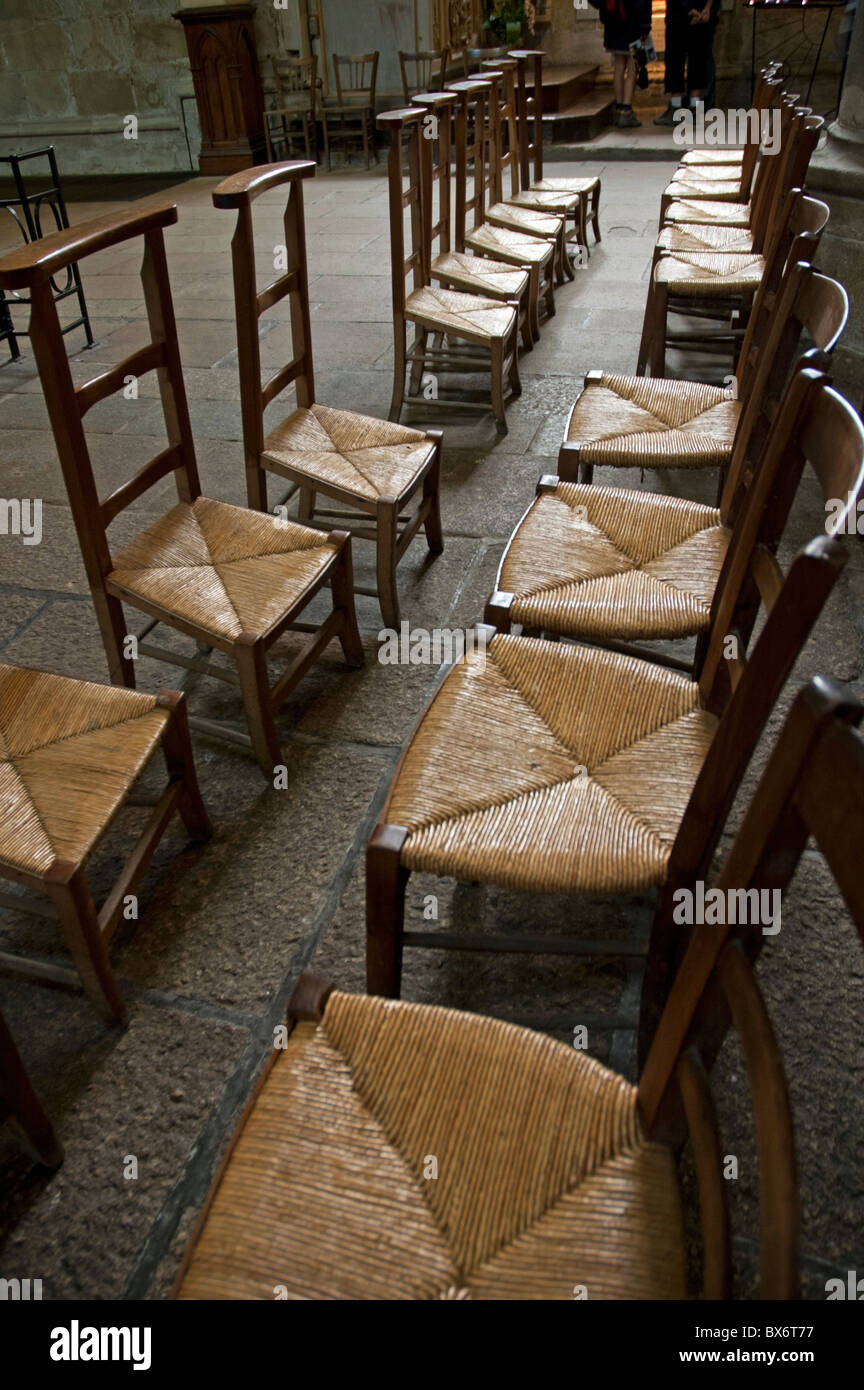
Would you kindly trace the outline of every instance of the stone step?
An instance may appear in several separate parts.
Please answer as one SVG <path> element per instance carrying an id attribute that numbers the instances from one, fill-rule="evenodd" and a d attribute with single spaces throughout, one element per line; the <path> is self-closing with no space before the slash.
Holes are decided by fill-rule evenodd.
<path id="1" fill-rule="evenodd" d="M 577 143 L 593 140 L 613 123 L 615 106 L 614 99 L 608 92 L 596 91 L 558 111 L 543 115 L 543 132 L 544 144 Z"/>
<path id="2" fill-rule="evenodd" d="M 551 65 L 545 68 L 542 75 L 542 109 L 544 114 L 561 112 L 585 98 L 590 98 L 598 73 L 598 65 L 582 64 L 584 65 Z M 529 79 L 528 86 L 533 92 L 533 83 Z"/>

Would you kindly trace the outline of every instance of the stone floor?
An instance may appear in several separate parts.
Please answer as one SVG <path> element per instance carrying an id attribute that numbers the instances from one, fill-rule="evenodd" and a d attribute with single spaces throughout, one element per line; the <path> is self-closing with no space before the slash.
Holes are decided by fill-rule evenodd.
<path id="1" fill-rule="evenodd" d="M 0 1276 L 40 1278 L 50 1299 L 162 1298 L 168 1293 L 195 1213 L 301 970 L 311 968 L 349 990 L 363 989 L 362 857 L 400 750 L 439 675 L 432 667 L 390 667 L 377 662 L 380 616 L 374 599 L 357 598 L 367 667 L 347 673 L 335 648 L 294 693 L 281 721 L 291 785 L 276 792 L 241 751 L 195 737 L 200 781 L 218 831 L 209 847 L 193 851 L 178 830 L 165 837 L 141 893 L 141 921 L 120 933 L 112 954 L 132 1011 L 126 1031 L 105 1027 L 77 989 L 0 979 L 0 1003 L 68 1155 L 50 1179 L 30 1167 L 9 1125 L 0 1134 Z M 399 568 L 403 613 L 413 626 L 465 627 L 480 616 L 504 543 L 544 471 L 553 471 L 566 415 L 585 370 L 634 368 L 659 198 L 673 164 L 617 162 L 601 166 L 603 243 L 557 297 L 558 313 L 521 365 L 523 394 L 508 412 L 509 434 L 498 439 L 489 416 L 430 419 L 445 426 L 443 500 L 446 551 L 433 561 L 418 539 Z M 798 1124 L 806 1293 L 823 1298 L 826 1277 L 864 1267 L 860 1164 L 864 974 L 858 941 L 818 855 L 808 852 L 761 968 L 787 1059 Z M 24 339 L 22 360 L 0 369 L 0 446 L 5 494 L 43 498 L 43 541 L 27 547 L 10 535 L 0 541 L 0 659 L 101 681 L 107 673 L 32 356 Z M 321 174 L 305 187 L 313 336 L 319 400 L 385 416 L 389 404 L 392 356 L 386 185 L 382 171 Z M 181 347 L 204 491 L 233 503 L 245 502 L 229 247 L 234 218 L 211 207 L 212 180 L 198 178 L 175 188 L 181 219 L 166 235 Z M 513 957 L 409 952 L 404 979 L 405 997 L 487 1012 L 541 1028 L 566 1041 L 584 1024 L 592 1054 L 631 1075 L 640 975 L 621 961 Z M 649 900 L 549 899 L 420 878 L 409 885 L 410 920 L 420 919 L 426 893 L 439 893 L 439 922 L 637 939 L 650 919 Z M 90 259 L 83 273 L 97 344 L 81 352 L 79 332 L 68 339 L 77 378 L 83 380 L 122 358 L 141 339 L 144 308 L 137 272 L 141 248 L 127 244 Z M 737 1292 L 750 1297 L 756 1288 L 756 1169 L 742 1063 L 730 1045 L 720 1061 L 726 1146 L 741 1163 L 734 1194 Z M 126 476 L 163 445 L 156 382 L 145 377 L 138 400 L 106 400 L 87 417 L 94 461 L 102 488 Z M 848 571 L 781 704 L 786 709 L 795 685 L 817 670 L 849 680 L 861 694 L 864 581 L 861 547 L 851 543 Z M 65 963 L 52 928 L 8 912 L 0 915 L 0 948 Z M 283 363 L 289 341 L 285 303 L 264 316 L 262 350 L 265 371 Z M 117 544 L 170 504 L 167 480 L 115 523 Z M 281 235 L 280 199 L 264 195 L 257 222 L 262 277 Z M 203 684 L 189 687 L 192 709 L 243 724 L 238 700 Z M 105 889 L 134 831 L 135 811 L 100 849 L 94 881 Z M 823 528 L 821 507 L 812 484 L 804 486 L 791 528 L 795 547 Z M 710 500 L 713 481 L 661 473 L 643 484 Z M 142 658 L 139 683 L 150 690 L 176 682 L 176 674 Z M 356 542 L 358 583 L 371 585 L 370 546 Z M 69 209 L 75 223 L 108 208 L 78 202 Z M 613 480 L 638 487 L 636 473 Z M 138 1178 L 125 1177 L 135 1155 Z"/>

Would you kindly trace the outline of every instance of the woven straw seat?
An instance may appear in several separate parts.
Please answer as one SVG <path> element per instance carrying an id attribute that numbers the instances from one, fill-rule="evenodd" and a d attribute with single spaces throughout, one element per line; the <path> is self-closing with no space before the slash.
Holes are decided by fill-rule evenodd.
<path id="1" fill-rule="evenodd" d="M 514 194 L 504 199 L 509 206 L 529 209 L 542 213 L 551 213 L 562 216 L 574 214 L 578 210 L 580 195 L 578 191 L 572 193 L 565 190 L 553 191 L 555 190 L 543 191 L 533 187 Z"/>
<path id="2" fill-rule="evenodd" d="M 166 607 L 179 619 L 186 619 L 221 638 L 234 639 L 242 632 L 262 634 L 283 618 L 287 609 L 302 598 L 338 552 L 324 534 L 307 527 L 199 496 L 193 504 L 179 503 L 114 556 L 114 567 L 107 580 L 108 590 L 121 597 L 128 595 Z"/>
<path id="3" fill-rule="evenodd" d="M 156 698 L 125 689 L 70 679 L 28 669 L 0 665 L 0 783 L 4 812 L 0 840 L 0 861 L 4 866 L 43 876 L 56 861 L 81 862 L 88 857 L 161 738 L 170 717 L 168 709 L 158 706 Z"/>
<path id="4" fill-rule="evenodd" d="M 435 446 L 434 441 L 420 431 L 376 418 L 314 404 L 295 411 L 265 438 L 262 456 L 266 464 L 287 467 L 308 477 L 310 484 L 328 483 L 355 496 L 359 505 L 374 503 L 380 497 L 400 497 L 413 491 L 419 477 L 427 467 Z"/>
<path id="5" fill-rule="evenodd" d="M 737 178 L 739 171 L 736 167 L 727 165 L 707 165 L 689 166 L 681 164 L 673 177 L 673 183 L 703 183 L 707 186 L 720 182 L 731 182 Z"/>
<path id="6" fill-rule="evenodd" d="M 707 253 L 680 253 L 664 256 L 658 262 L 654 271 L 655 283 L 666 285 L 670 294 L 676 293 L 724 296 L 751 293 L 758 289 L 765 271 L 765 258 L 759 254 Z"/>
<path id="7" fill-rule="evenodd" d="M 566 177 L 545 177 L 531 184 L 531 191 L 541 193 L 547 192 L 554 193 L 572 193 L 585 195 L 592 193 L 601 181 L 597 176 L 585 177 Z"/>
<path id="8" fill-rule="evenodd" d="M 472 342 L 487 344 L 493 340 L 506 338 L 512 331 L 516 316 L 516 310 L 493 300 L 449 290 L 439 286 L 426 286 L 410 293 L 405 301 L 405 318 L 434 332 L 452 332 Z"/>
<path id="9" fill-rule="evenodd" d="M 529 281 L 529 272 L 505 263 L 482 257 L 449 251 L 433 257 L 430 268 L 431 277 L 445 281 L 459 290 L 478 293 L 501 299 L 517 299 L 526 292 Z"/>
<path id="10" fill-rule="evenodd" d="M 695 198 L 726 202 L 739 202 L 741 195 L 740 179 L 717 179 L 710 176 L 702 177 L 694 175 L 685 178 L 677 177 L 663 190 L 666 196 L 676 199 Z"/>
<path id="11" fill-rule="evenodd" d="M 400 860 L 409 869 L 529 891 L 645 892 L 663 882 L 674 837 L 716 726 L 716 719 L 701 707 L 698 685 L 667 669 L 615 653 L 498 634 L 482 652 L 472 652 L 450 672 L 409 743 L 385 810 L 386 823 L 408 829 Z M 479 740 L 485 757 L 475 756 Z"/>
<path id="12" fill-rule="evenodd" d="M 733 396 L 733 389 L 682 381 L 602 373 L 591 375 L 575 403 L 567 426 L 566 444 L 578 446 L 580 463 L 625 467 L 679 467 L 692 468 L 724 465 L 730 458 L 742 405 Z"/>
<path id="13" fill-rule="evenodd" d="M 657 246 L 664 250 L 675 252 L 706 252 L 744 254 L 753 250 L 753 237 L 750 229 L 695 223 L 681 223 L 664 227 L 658 233 Z"/>
<path id="14" fill-rule="evenodd" d="M 688 166 L 733 166 L 742 164 L 745 152 L 743 148 L 731 149 L 717 149 L 699 148 L 688 151 L 682 158 L 681 164 Z"/>
<path id="15" fill-rule="evenodd" d="M 275 1285 L 289 1300 L 573 1300 L 575 1285 L 585 1285 L 590 1299 L 682 1299 L 686 1292 L 682 1211 L 672 1152 L 646 1138 L 638 1115 L 636 1088 L 587 1055 L 525 1028 L 455 1010 L 333 992 L 320 1023 L 299 1021 L 271 1064 L 235 1139 L 178 1281 L 178 1299 L 273 1300 Z M 437 1179 L 427 1177 L 430 1154 L 437 1158 Z"/>
<path id="16" fill-rule="evenodd" d="M 554 246 L 535 237 L 508 228 L 485 224 L 465 234 L 465 243 L 468 248 L 482 254 L 487 254 L 500 257 L 511 256 L 523 262 L 530 262 L 544 267 L 554 254 Z"/>
<path id="17" fill-rule="evenodd" d="M 486 219 L 494 225 L 503 227 L 538 237 L 553 238 L 558 236 L 561 226 L 561 221 L 559 217 L 547 214 L 531 208 L 518 206 L 503 202 L 498 202 L 491 205 L 486 212 Z"/>
<path id="18" fill-rule="evenodd" d="M 509 617 L 525 626 L 572 637 L 617 640 L 679 638 L 707 631 L 713 597 L 732 533 L 721 523 L 719 510 L 673 497 L 615 488 L 560 483 L 554 491 L 541 491 L 512 537 L 502 562 L 496 588 L 514 595 Z"/>
<path id="19" fill-rule="evenodd" d="M 751 205 L 736 201 L 726 202 L 695 198 L 681 198 L 671 202 L 665 211 L 665 221 L 679 223 L 716 224 L 727 227 L 736 227 L 749 228 L 751 219 Z"/>

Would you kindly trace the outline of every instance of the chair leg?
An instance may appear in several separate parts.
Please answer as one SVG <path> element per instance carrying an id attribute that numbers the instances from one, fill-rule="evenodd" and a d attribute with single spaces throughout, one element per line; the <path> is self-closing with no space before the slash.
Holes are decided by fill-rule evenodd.
<path id="1" fill-rule="evenodd" d="M 512 333 L 512 352 L 508 374 L 508 379 L 512 398 L 519 398 L 522 390 L 519 372 L 518 347 L 518 314 Z"/>
<path id="2" fill-rule="evenodd" d="M 302 524 L 311 524 L 314 517 L 316 494 L 315 490 L 307 487 L 299 487 L 298 492 L 298 521 Z"/>
<path id="3" fill-rule="evenodd" d="M 0 1097 L 18 1122 L 43 1165 L 50 1168 L 57 1168 L 63 1160 L 63 1149 L 30 1081 L 5 1020 L 0 1013 Z"/>
<path id="4" fill-rule="evenodd" d="M 578 481 L 583 484 L 591 484 L 593 481 L 594 465 L 589 463 L 580 463 L 578 466 Z"/>
<path id="5" fill-rule="evenodd" d="M 497 339 L 491 343 L 491 395 L 492 409 L 498 433 L 503 435 L 509 432 L 506 420 L 504 400 L 504 356 L 505 344 L 503 339 Z"/>
<path id="6" fill-rule="evenodd" d="M 665 284 L 659 286 L 655 284 L 654 289 L 654 326 L 649 361 L 650 374 L 652 378 L 661 378 L 665 376 L 665 358 L 668 294 Z"/>
<path id="7" fill-rule="evenodd" d="M 43 881 L 55 907 L 60 927 L 86 993 L 98 1010 L 114 1022 L 124 1022 L 128 1013 L 111 966 L 89 885 L 82 867 L 65 861 L 55 861 Z"/>
<path id="8" fill-rule="evenodd" d="M 555 257 L 554 252 L 549 261 L 546 276 L 544 294 L 547 316 L 551 318 L 555 315 L 556 311 L 555 298 Z"/>
<path id="9" fill-rule="evenodd" d="M 523 346 L 526 351 L 532 351 L 535 341 L 532 329 L 530 310 L 530 279 L 521 297 L 519 314 L 520 332 Z"/>
<path id="10" fill-rule="evenodd" d="M 442 553 L 444 548 L 442 523 L 440 512 L 440 476 L 442 441 L 439 434 L 432 464 L 424 479 L 423 486 L 423 499 L 429 503 L 429 509 L 424 523 L 424 527 L 429 551 L 435 555 Z"/>
<path id="11" fill-rule="evenodd" d="M 91 592 L 109 669 L 109 678 L 112 684 L 134 689 L 136 684 L 134 661 L 125 653 L 124 649 L 128 632 L 120 600 L 101 589 L 93 588 Z"/>
<path id="12" fill-rule="evenodd" d="M 599 179 L 592 193 L 591 218 L 596 244 L 602 241 L 599 221 L 599 210 L 601 187 Z"/>
<path id="13" fill-rule="evenodd" d="M 396 573 L 397 507 L 395 499 L 381 497 L 378 502 L 376 514 L 376 571 L 379 602 L 385 627 L 399 631 L 400 611 Z"/>
<path id="14" fill-rule="evenodd" d="M 331 170 L 331 152 L 327 117 L 326 112 L 322 114 L 322 132 L 327 171 Z"/>
<path id="15" fill-rule="evenodd" d="M 162 691 L 158 697 L 157 703 L 171 711 L 171 717 L 163 734 L 162 749 L 169 777 L 180 784 L 178 811 L 193 842 L 202 843 L 212 838 L 213 828 L 200 792 L 190 737 L 186 702 L 181 693 L 176 691 Z"/>
<path id="16" fill-rule="evenodd" d="M 390 421 L 396 422 L 400 421 L 404 399 L 406 368 L 407 363 L 405 338 L 406 330 L 405 320 L 400 315 L 394 314 L 394 376 L 389 417 Z"/>
<path id="17" fill-rule="evenodd" d="M 341 535 L 342 543 L 340 555 L 331 573 L 331 588 L 334 608 L 342 612 L 343 624 L 339 637 L 346 663 L 354 669 L 364 666 L 365 655 L 357 623 L 354 593 L 353 572 L 353 560 L 350 533 L 331 533 L 329 538 L 334 540 Z"/>
<path id="18" fill-rule="evenodd" d="M 540 291 L 540 267 L 535 263 L 530 266 L 529 273 L 528 311 L 531 334 L 535 343 L 540 339 L 539 303 Z"/>
<path id="19" fill-rule="evenodd" d="M 243 632 L 236 639 L 235 654 L 242 695 L 254 752 L 260 768 L 267 780 L 272 782 L 274 769 L 283 763 L 282 749 L 272 709 L 264 646 L 260 637 Z"/>
<path id="20" fill-rule="evenodd" d="M 400 855 L 407 833 L 402 827 L 378 826 L 369 843 L 366 856 L 366 940 L 367 992 L 380 996 L 398 998 L 400 993 L 404 926 L 405 894 L 410 873 L 400 862 Z"/>
<path id="21" fill-rule="evenodd" d="M 409 395 L 416 396 L 420 393 L 428 339 L 428 330 L 418 327 L 415 341 L 414 358 L 411 364 L 409 387 Z"/>

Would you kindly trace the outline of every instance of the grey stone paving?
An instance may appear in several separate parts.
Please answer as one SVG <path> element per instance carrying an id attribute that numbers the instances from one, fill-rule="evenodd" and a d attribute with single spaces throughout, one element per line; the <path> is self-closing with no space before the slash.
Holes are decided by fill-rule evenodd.
<path id="1" fill-rule="evenodd" d="M 310 967 L 348 989 L 363 989 L 363 851 L 404 740 L 438 679 L 431 667 L 382 667 L 376 658 L 380 620 L 375 600 L 359 597 L 358 612 L 367 654 L 366 669 L 348 673 L 334 649 L 287 702 L 281 722 L 291 785 L 275 792 L 241 752 L 195 737 L 200 782 L 218 832 L 208 848 L 193 851 L 178 830 L 165 837 L 141 893 L 142 919 L 115 941 L 114 960 L 132 1009 L 126 1031 L 106 1028 L 78 991 L 0 978 L 0 1002 L 68 1152 L 64 1167 L 48 1180 L 29 1168 L 8 1125 L 0 1134 L 0 1276 L 42 1278 L 47 1298 L 165 1297 L 193 1220 L 300 970 Z M 435 561 L 416 540 L 399 570 L 403 615 L 415 626 L 465 627 L 480 616 L 503 545 L 544 471 L 553 471 L 567 410 L 586 369 L 634 370 L 659 198 L 671 164 L 614 162 L 602 168 L 604 242 L 557 300 L 559 313 L 521 364 L 523 396 L 509 411 L 510 434 L 499 440 L 489 417 L 429 420 L 446 427 L 442 501 L 447 548 Z M 861 950 L 818 854 L 808 853 L 784 912 L 784 929 L 767 949 L 761 972 L 787 1054 L 798 1123 L 806 1293 L 823 1298 L 825 1278 L 864 1266 L 860 1164 L 864 979 Z M 106 669 L 32 358 L 25 343 L 22 363 L 0 369 L 0 460 L 6 493 L 44 498 L 44 538 L 40 547 L 0 540 L 0 659 L 92 679 L 106 679 Z M 325 403 L 386 415 L 392 364 L 386 186 L 382 173 L 338 172 L 305 185 L 317 395 Z M 204 491 L 231 502 L 245 503 L 229 254 L 233 218 L 209 203 L 214 180 L 196 179 L 176 188 L 181 222 L 168 233 L 169 260 Z M 591 1053 L 631 1074 L 639 980 L 624 962 L 410 952 L 403 977 L 405 997 L 496 1014 L 570 1040 L 575 1024 L 587 1024 Z M 651 902 L 538 897 L 415 877 L 409 888 L 409 921 L 421 919 L 424 895 L 437 890 L 441 926 L 536 930 L 622 938 L 644 931 Z M 92 258 L 84 274 L 98 344 L 73 358 L 82 380 L 122 357 L 139 338 L 144 311 L 137 274 L 139 249 L 128 245 Z M 756 1268 L 755 1164 L 741 1061 L 731 1046 L 720 1060 L 726 1147 L 741 1160 L 735 1195 L 737 1292 L 753 1294 Z M 861 693 L 864 580 L 861 547 L 853 542 L 846 577 L 781 703 L 785 710 L 795 685 L 817 670 L 848 679 Z M 107 401 L 88 417 L 101 485 L 140 466 L 162 441 L 155 381 L 144 379 L 139 401 Z M 65 963 L 51 926 L 3 912 L 0 945 Z M 189 690 L 195 710 L 243 725 L 235 694 L 201 683 Z M 169 504 L 168 482 L 139 501 L 115 526 L 117 544 Z M 98 856 L 96 886 L 106 888 L 135 829 L 131 811 Z M 820 501 L 811 485 L 802 489 L 789 544 L 797 546 L 823 527 Z M 266 368 L 282 364 L 287 343 L 286 304 L 267 312 L 262 353 Z M 661 473 L 643 485 L 712 501 L 713 480 Z M 280 239 L 279 198 L 267 195 L 258 207 L 261 257 Z M 151 691 L 176 680 L 176 673 L 142 659 L 139 683 Z M 355 542 L 358 584 L 374 583 L 369 546 Z M 103 205 L 75 204 L 75 222 L 103 210 Z M 128 1155 L 138 1157 L 138 1179 L 123 1178 Z M 636 472 L 613 480 L 638 487 Z"/>

